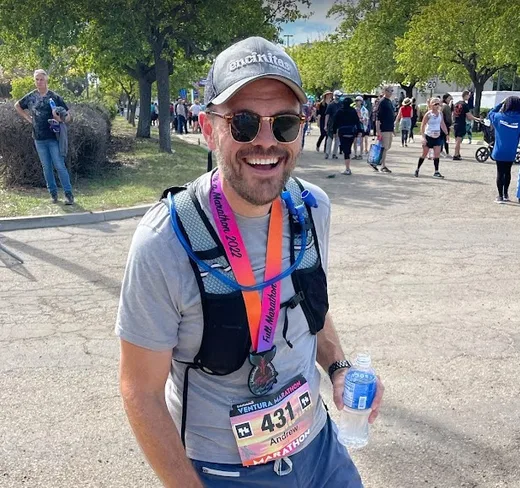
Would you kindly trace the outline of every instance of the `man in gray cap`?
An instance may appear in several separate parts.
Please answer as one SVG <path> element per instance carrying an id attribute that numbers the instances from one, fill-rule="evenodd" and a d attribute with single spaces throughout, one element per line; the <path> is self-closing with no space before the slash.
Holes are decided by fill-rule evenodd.
<path id="1" fill-rule="evenodd" d="M 186 187 L 166 189 L 161 200 L 145 216 L 136 230 L 127 263 L 116 327 L 121 343 L 120 382 L 125 409 L 136 437 L 154 471 L 166 487 L 336 487 L 361 488 L 361 479 L 345 448 L 338 441 L 335 428 L 320 398 L 320 374 L 315 361 L 331 376 L 336 408 L 343 408 L 344 377 L 350 365 L 343 352 L 328 309 L 326 277 L 331 202 L 323 191 L 314 185 L 291 177 L 301 150 L 302 124 L 301 106 L 306 100 L 298 69 L 283 49 L 257 36 L 232 45 L 217 57 L 208 75 L 205 97 L 206 111 L 200 115 L 202 133 L 219 166 Z M 376 419 L 384 389 L 379 381 L 370 421 Z"/>

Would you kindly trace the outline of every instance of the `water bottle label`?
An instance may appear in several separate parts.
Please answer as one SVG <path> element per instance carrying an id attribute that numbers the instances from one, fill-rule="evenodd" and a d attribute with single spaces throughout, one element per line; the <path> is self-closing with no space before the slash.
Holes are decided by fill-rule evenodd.
<path id="1" fill-rule="evenodd" d="M 345 387 L 343 397 L 344 404 L 349 408 L 361 410 L 367 409 L 371 407 L 376 391 L 376 378 L 374 374 L 361 371 L 353 370 L 348 373 L 345 380 Z"/>

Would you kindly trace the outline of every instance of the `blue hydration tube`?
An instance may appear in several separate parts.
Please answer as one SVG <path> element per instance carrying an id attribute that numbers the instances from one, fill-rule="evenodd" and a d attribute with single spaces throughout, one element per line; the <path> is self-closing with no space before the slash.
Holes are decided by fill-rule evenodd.
<path id="1" fill-rule="evenodd" d="M 188 255 L 197 265 L 233 289 L 239 291 L 256 291 L 261 290 L 285 278 L 298 268 L 302 261 L 305 253 L 307 238 L 304 213 L 304 207 L 302 204 L 295 208 L 289 193 L 282 194 L 282 198 L 288 207 L 290 214 L 296 217 L 302 228 L 301 234 L 301 248 L 295 262 L 289 268 L 278 275 L 268 280 L 255 285 L 247 286 L 242 285 L 237 282 L 232 280 L 219 271 L 213 268 L 198 258 L 186 240 L 179 226 L 178 218 L 171 192 L 167 196 L 169 205 L 171 223 L 174 231 L 180 243 Z M 290 205 L 287 201 L 290 200 Z"/>

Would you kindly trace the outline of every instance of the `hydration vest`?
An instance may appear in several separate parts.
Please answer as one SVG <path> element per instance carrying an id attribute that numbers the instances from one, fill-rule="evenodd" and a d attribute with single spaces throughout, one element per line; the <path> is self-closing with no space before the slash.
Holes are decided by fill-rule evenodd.
<path id="1" fill-rule="evenodd" d="M 246 308 L 241 291 L 233 289 L 202 267 L 193 259 L 189 257 L 200 293 L 203 316 L 203 333 L 200 349 L 191 362 L 181 362 L 187 365 L 184 378 L 183 404 L 181 434 L 182 443 L 185 444 L 185 435 L 187 408 L 188 377 L 190 369 L 198 369 L 206 373 L 221 376 L 230 374 L 240 369 L 249 356 L 251 344 Z M 302 242 L 302 225 L 289 213 L 290 225 L 290 263 L 294 264 L 302 246 L 306 246 L 304 256 L 299 266 L 291 275 L 295 295 L 279 306 L 285 312 L 283 336 L 289 346 L 293 347 L 288 337 L 289 315 L 290 310 L 300 306 L 306 318 L 310 333 L 315 335 L 323 328 L 328 307 L 327 281 L 322 265 L 317 236 L 310 207 L 302 201 L 301 192 L 305 189 L 297 178 L 290 178 L 285 187 L 290 192 L 295 206 L 305 204 L 305 242 Z M 192 185 L 186 186 L 169 188 L 163 192 L 161 199 L 167 205 L 167 197 L 171 192 L 181 232 L 197 258 L 213 268 L 223 273 L 235 283 L 236 279 L 219 236 L 200 205 Z"/>

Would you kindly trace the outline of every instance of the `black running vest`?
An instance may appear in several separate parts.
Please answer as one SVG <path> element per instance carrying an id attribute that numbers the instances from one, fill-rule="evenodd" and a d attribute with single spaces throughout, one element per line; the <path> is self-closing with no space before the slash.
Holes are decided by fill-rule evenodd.
<path id="1" fill-rule="evenodd" d="M 208 374 L 227 375 L 240 369 L 248 357 L 251 347 L 251 341 L 245 305 L 241 291 L 235 290 L 220 281 L 190 258 L 190 262 L 199 288 L 203 314 L 203 333 L 200 349 L 185 370 L 181 438 L 185 444 L 186 408 L 189 369 L 198 369 Z M 290 310 L 300 306 L 307 320 L 310 333 L 315 334 L 323 328 L 326 314 L 329 308 L 326 276 L 322 266 L 318 240 L 310 207 L 305 204 L 305 242 L 301 241 L 302 225 L 290 214 L 290 264 L 295 262 L 302 245 L 306 247 L 304 257 L 299 266 L 291 275 L 295 293 L 293 297 L 279 306 L 285 310 L 283 336 L 289 346 L 292 347 L 288 333 Z M 219 237 L 199 203 L 192 185 L 168 188 L 164 191 L 161 198 L 164 204 L 168 205 L 167 196 L 171 193 L 181 231 L 197 258 L 213 268 L 223 273 L 232 281 L 236 280 Z M 295 206 L 302 204 L 301 193 L 304 189 L 300 181 L 295 178 L 290 178 L 285 187 L 290 192 Z"/>

